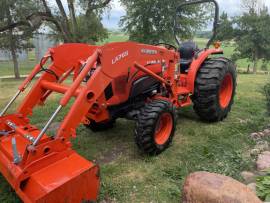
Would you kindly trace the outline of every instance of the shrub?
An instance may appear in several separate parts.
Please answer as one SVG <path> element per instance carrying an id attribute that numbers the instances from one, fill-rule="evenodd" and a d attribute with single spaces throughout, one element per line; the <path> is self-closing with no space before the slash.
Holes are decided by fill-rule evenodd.
<path id="1" fill-rule="evenodd" d="M 266 71 L 268 70 L 268 64 L 264 62 L 261 67 L 261 70 Z"/>
<path id="2" fill-rule="evenodd" d="M 264 87 L 264 93 L 266 97 L 267 103 L 267 109 L 269 116 L 270 114 L 270 83 L 267 83 Z"/>
<path id="3" fill-rule="evenodd" d="M 265 176 L 260 176 L 262 177 L 257 178 L 257 184 L 256 188 L 258 197 L 264 201 L 265 201 L 269 202 L 270 200 L 270 169 Z"/>

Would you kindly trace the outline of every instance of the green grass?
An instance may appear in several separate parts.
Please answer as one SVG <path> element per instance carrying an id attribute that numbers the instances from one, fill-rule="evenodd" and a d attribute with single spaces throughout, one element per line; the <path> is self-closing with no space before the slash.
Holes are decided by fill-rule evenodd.
<path id="1" fill-rule="evenodd" d="M 23 61 L 19 61 L 19 70 L 21 75 L 25 75 L 29 74 L 34 67 L 36 63 L 36 61 L 32 60 L 27 60 Z M 9 76 L 14 75 L 13 64 L 11 61 L 0 61 L 0 77 L 3 76 Z"/>
<path id="2" fill-rule="evenodd" d="M 227 119 L 222 122 L 211 124 L 201 122 L 195 114 L 191 107 L 180 109 L 178 115 L 177 129 L 173 144 L 170 148 L 158 157 L 147 157 L 139 152 L 133 140 L 133 135 L 134 123 L 130 121 L 119 119 L 115 128 L 109 131 L 101 133 L 94 133 L 82 126 L 77 131 L 78 136 L 73 141 L 74 149 L 83 156 L 90 160 L 95 160 L 100 163 L 102 181 L 100 195 L 100 200 L 108 199 L 117 202 L 180 202 L 181 196 L 181 187 L 185 178 L 189 173 L 202 170 L 211 172 L 215 172 L 231 176 L 241 181 L 240 172 L 244 170 L 252 170 L 254 166 L 252 158 L 248 156 L 248 151 L 255 144 L 247 137 L 250 133 L 258 130 L 269 124 L 270 120 L 266 113 L 266 102 L 261 92 L 262 87 L 268 80 L 267 76 L 261 75 L 239 75 L 237 93 L 232 111 Z M 44 109 L 40 108 L 36 109 L 32 118 L 32 123 L 42 126 L 51 113 L 56 107 L 60 96 L 54 95 Z M 0 92 L 5 91 L 5 94 L 0 94 L 0 106 L 3 107 L 10 97 L 14 94 L 19 83 L 18 81 L 0 82 Z M 4 178 L 0 176 L 0 202 L 14 202 L 19 201 L 16 195 L 8 185 Z M 60 122 L 68 108 L 57 118 Z"/>
<path id="3" fill-rule="evenodd" d="M 114 32 L 116 33 L 109 33 L 109 35 L 108 39 L 105 39 L 105 40 L 98 43 L 100 45 L 112 42 L 121 42 L 128 41 L 129 37 L 123 33 L 119 32 Z"/>

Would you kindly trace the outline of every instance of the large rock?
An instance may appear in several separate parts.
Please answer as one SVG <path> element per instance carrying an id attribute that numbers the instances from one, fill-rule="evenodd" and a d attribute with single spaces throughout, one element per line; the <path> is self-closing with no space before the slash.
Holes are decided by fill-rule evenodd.
<path id="1" fill-rule="evenodd" d="M 256 177 L 254 173 L 246 171 L 242 171 L 240 175 L 241 175 L 245 182 L 246 183 L 248 184 L 256 181 Z"/>
<path id="2" fill-rule="evenodd" d="M 270 152 L 268 151 L 266 151 L 264 152 L 258 156 L 258 159 L 256 163 L 257 167 L 258 170 L 261 171 L 263 170 L 270 169 Z"/>
<path id="3" fill-rule="evenodd" d="M 270 137 L 270 129 L 265 129 L 264 131 L 260 132 L 252 133 L 250 134 L 250 138 L 254 140 L 255 141 L 257 141 L 264 138 Z"/>
<path id="4" fill-rule="evenodd" d="M 255 149 L 257 149 L 261 152 L 265 151 L 269 149 L 269 145 L 267 141 L 260 141 L 256 144 Z"/>
<path id="5" fill-rule="evenodd" d="M 197 173 L 190 174 L 187 178 L 184 185 L 183 190 L 183 203 L 262 203 L 252 190 L 245 185 L 229 177 L 217 174 L 210 173 L 206 172 L 195 172 Z"/>
<path id="6" fill-rule="evenodd" d="M 249 188 L 256 194 L 257 190 L 256 191 L 257 186 L 256 183 L 251 183 L 246 186 Z"/>

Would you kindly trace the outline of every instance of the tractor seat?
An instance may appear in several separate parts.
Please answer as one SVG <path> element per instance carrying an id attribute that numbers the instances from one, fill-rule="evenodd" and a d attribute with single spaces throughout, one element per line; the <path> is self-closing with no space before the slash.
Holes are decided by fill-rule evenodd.
<path id="1" fill-rule="evenodd" d="M 187 73 L 190 65 L 193 60 L 193 58 L 196 52 L 197 51 L 199 50 L 198 47 L 195 42 L 191 41 L 187 41 L 182 43 L 180 49 L 179 48 L 180 56 L 180 63 L 181 73 Z"/>

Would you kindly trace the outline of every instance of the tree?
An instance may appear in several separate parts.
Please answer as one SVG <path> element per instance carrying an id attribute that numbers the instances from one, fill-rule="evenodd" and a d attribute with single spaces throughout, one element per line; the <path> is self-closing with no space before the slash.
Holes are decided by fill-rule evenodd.
<path id="1" fill-rule="evenodd" d="M 236 50 L 235 57 L 240 58 L 248 58 L 253 64 L 253 73 L 257 73 L 257 68 L 258 60 L 262 59 L 265 61 L 270 61 L 270 28 L 269 24 L 270 20 L 270 16 L 267 8 L 265 7 L 258 13 L 251 9 L 248 13 L 245 13 L 236 20 L 235 36 Z"/>
<path id="2" fill-rule="evenodd" d="M 175 16 L 176 7 L 185 0 L 178 0 L 174 1 L 168 0 L 121 0 L 122 4 L 126 9 L 127 13 L 121 20 L 121 24 L 124 28 L 125 32 L 129 33 L 130 39 L 136 41 L 146 43 L 155 43 L 163 41 L 168 42 L 174 42 L 173 20 Z M 180 29 L 177 30 L 181 38 L 187 39 L 191 39 L 198 27 L 206 23 L 204 16 L 205 12 L 200 12 L 200 6 L 190 6 L 185 8 L 182 13 L 181 18 L 178 18 L 178 25 L 181 25 Z"/>
<path id="3" fill-rule="evenodd" d="M 233 39 L 234 38 L 234 34 L 233 21 L 230 19 L 229 18 L 227 13 L 223 12 L 220 17 L 218 30 L 217 33 L 216 39 L 222 41 L 228 41 Z"/>
<path id="4" fill-rule="evenodd" d="M 0 47 L 2 50 L 6 50 L 11 54 L 14 66 L 14 72 L 15 78 L 20 78 L 20 76 L 17 58 L 17 53 L 30 47 L 31 47 L 29 40 L 32 36 L 32 32 L 28 29 L 15 29 L 11 27 L 4 32 L 0 33 Z M 24 12 L 29 12 L 30 9 L 33 8 L 31 0 L 23 0 L 25 1 L 20 0 L 14 1 L 16 0 L 3 0 L 0 5 L 0 10 L 2 11 L 0 15 L 0 25 L 8 23 L 8 24 L 12 24 L 19 19 Z"/>
<path id="5" fill-rule="evenodd" d="M 260 10 L 263 9 L 263 5 L 264 5 L 262 0 L 241 0 L 241 5 L 244 11 L 244 12 L 248 12 L 252 11 L 258 14 L 259 12 L 260 14 Z"/>
<path id="6" fill-rule="evenodd" d="M 95 42 L 104 38 L 107 33 L 106 29 L 102 26 L 101 21 L 101 15 L 103 11 L 109 4 L 111 0 L 67 0 L 68 6 L 68 13 L 65 9 L 62 0 L 55 0 L 56 8 L 48 4 L 48 0 L 36 0 L 37 4 L 39 4 L 39 7 L 23 14 L 25 15 L 17 21 L 10 23 L 6 22 L 5 24 L 0 27 L 0 32 L 1 32 L 18 27 L 26 27 L 36 31 L 42 24 L 46 23 L 46 25 L 50 26 L 57 37 L 65 42 L 80 42 L 88 39 L 94 40 L 89 42 Z M 89 37 L 82 36 L 81 29 L 82 28 L 86 29 L 85 26 L 88 28 L 85 34 L 89 36 Z M 76 11 L 74 5 L 78 6 L 77 7 Z M 95 27 L 90 27 L 92 25 Z"/>

